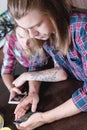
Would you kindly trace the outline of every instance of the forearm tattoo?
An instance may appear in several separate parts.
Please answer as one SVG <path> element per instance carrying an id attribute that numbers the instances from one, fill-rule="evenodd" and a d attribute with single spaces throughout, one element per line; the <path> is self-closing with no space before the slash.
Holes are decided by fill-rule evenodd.
<path id="1" fill-rule="evenodd" d="M 58 76 L 57 72 L 58 74 L 58 70 L 52 71 L 54 70 L 48 71 L 49 70 L 45 71 L 33 72 L 30 73 L 30 78 L 31 80 L 42 81 L 46 81 L 51 82 L 49 81 L 53 82 L 54 81 L 55 83 L 56 79 L 57 75 Z"/>

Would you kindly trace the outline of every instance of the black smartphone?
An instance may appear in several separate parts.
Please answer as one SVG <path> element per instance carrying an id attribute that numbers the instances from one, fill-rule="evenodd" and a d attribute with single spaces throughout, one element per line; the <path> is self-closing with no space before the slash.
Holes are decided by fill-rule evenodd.
<path id="1" fill-rule="evenodd" d="M 14 124 L 18 124 L 23 122 L 27 120 L 31 115 L 35 113 L 36 112 L 32 112 L 30 111 L 28 112 L 23 116 L 20 118 L 16 120 L 14 120 L 13 124 L 14 122 Z"/>
<path id="2" fill-rule="evenodd" d="M 25 93 L 18 94 L 13 98 L 7 102 L 10 104 L 19 104 L 22 99 L 26 96 L 27 96 L 27 92 L 23 92 Z"/>

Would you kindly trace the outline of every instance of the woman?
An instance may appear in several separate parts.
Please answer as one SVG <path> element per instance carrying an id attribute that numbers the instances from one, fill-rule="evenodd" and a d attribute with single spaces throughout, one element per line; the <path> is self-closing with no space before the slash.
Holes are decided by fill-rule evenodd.
<path id="1" fill-rule="evenodd" d="M 43 113 L 37 113 L 32 115 L 27 121 L 20 124 L 19 127 L 21 129 L 26 129 L 31 130 L 46 123 L 48 123 L 67 117 L 80 113 L 82 111 L 86 112 L 87 110 L 87 93 L 86 95 L 87 87 L 87 66 L 86 68 L 87 61 L 86 63 L 87 57 L 87 11 L 72 9 L 72 7 L 70 3 L 64 0 L 14 0 L 8 0 L 8 7 L 9 11 L 14 18 L 19 28 L 23 29 L 27 36 L 28 34 L 30 38 L 34 38 L 41 41 L 41 43 L 46 52 L 51 56 L 55 64 L 55 68 L 49 70 L 49 69 L 45 71 L 41 71 L 37 73 L 36 72 L 24 73 L 17 79 L 12 83 L 17 87 L 18 87 L 26 81 L 30 80 L 45 81 L 54 81 L 52 82 L 58 81 L 59 76 L 58 73 L 58 69 L 63 69 L 73 77 L 84 82 L 83 86 L 73 93 L 71 98 L 66 101 L 66 102 L 51 110 Z M 22 101 L 17 107 L 15 110 L 16 119 L 22 116 L 20 112 L 21 108 L 26 107 L 26 106 Z"/>

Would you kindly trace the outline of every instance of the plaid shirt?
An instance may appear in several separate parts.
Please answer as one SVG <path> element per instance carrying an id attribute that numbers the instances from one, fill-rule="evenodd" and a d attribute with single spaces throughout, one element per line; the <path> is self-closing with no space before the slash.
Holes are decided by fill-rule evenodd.
<path id="1" fill-rule="evenodd" d="M 72 99 L 75 105 L 82 111 L 87 111 L 87 75 L 87 11 L 83 11 L 77 10 L 79 11 L 73 11 L 73 12 L 70 18 L 70 28 L 72 39 L 72 43 L 73 49 L 69 49 L 66 57 L 64 57 L 60 51 L 56 51 L 55 48 L 50 46 L 46 44 L 44 44 L 44 48 L 47 53 L 51 56 L 54 61 L 55 67 L 61 67 L 67 71 L 73 76 L 77 79 L 85 82 L 84 83 L 82 87 L 83 88 L 80 88 L 72 94 Z M 41 67 L 42 65 L 47 63 L 47 59 L 41 60 L 40 57 L 37 57 L 36 60 L 34 58 L 33 61 L 36 61 L 32 63 L 32 60 L 26 59 L 23 55 L 19 47 L 17 47 L 17 41 L 15 37 L 11 35 L 10 40 L 7 40 L 5 45 L 4 47 L 5 59 L 2 68 L 2 74 L 7 73 L 11 73 L 12 70 L 13 72 L 13 65 L 16 58 L 23 66 L 30 68 L 28 69 L 31 70 L 36 70 L 36 69 L 40 63 Z"/>
<path id="2" fill-rule="evenodd" d="M 83 88 L 80 88 L 72 94 L 72 98 L 75 105 L 82 111 L 83 111 L 87 112 L 87 11 L 83 11 L 83 12 L 78 10 L 74 10 L 70 18 L 70 28 L 72 40 L 72 44 L 73 48 L 68 50 L 68 53 L 66 57 L 62 55 L 63 54 L 59 51 L 57 51 L 52 47 L 46 44 L 44 45 L 44 49 L 51 55 L 54 60 L 55 65 L 56 67 L 56 65 L 61 67 L 68 71 L 72 75 L 77 79 L 81 81 L 84 81 L 84 83 L 82 87 Z"/>
<path id="3" fill-rule="evenodd" d="M 50 57 L 47 53 L 46 56 L 47 57 L 43 57 L 40 55 L 36 56 L 32 56 L 32 58 L 29 58 L 25 56 L 25 52 L 22 50 L 21 49 L 16 37 L 14 34 L 15 33 L 10 33 L 12 34 L 7 35 L 4 46 L 3 50 L 4 54 L 4 58 L 2 67 L 1 72 L 2 76 L 4 74 L 14 74 L 14 71 L 16 66 L 16 62 L 17 60 L 20 64 L 28 69 L 28 71 L 34 71 L 44 69 L 50 65 L 47 65 L 51 63 L 49 63 L 50 59 Z"/>

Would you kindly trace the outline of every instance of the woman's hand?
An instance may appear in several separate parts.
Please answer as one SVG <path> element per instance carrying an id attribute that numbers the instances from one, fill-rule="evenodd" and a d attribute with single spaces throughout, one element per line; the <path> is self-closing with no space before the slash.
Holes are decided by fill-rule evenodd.
<path id="1" fill-rule="evenodd" d="M 23 130 L 21 129 L 26 130 L 33 130 L 38 127 L 48 122 L 44 121 L 43 116 L 44 113 L 39 112 L 37 113 L 36 113 L 29 117 L 28 120 L 24 122 L 19 124 L 18 126 L 17 124 L 17 128 Z"/>
<path id="2" fill-rule="evenodd" d="M 37 93 L 29 93 L 29 95 L 22 100 L 17 106 L 14 112 L 15 116 L 15 119 L 17 119 L 24 115 L 29 108 L 31 107 L 31 111 L 34 112 L 36 111 L 37 105 L 39 101 L 39 97 Z"/>
<path id="3" fill-rule="evenodd" d="M 10 91 L 10 95 L 9 100 L 10 100 L 15 97 L 16 94 L 21 94 L 21 92 L 20 88 L 16 88 L 15 86 L 13 87 L 8 91 Z"/>

